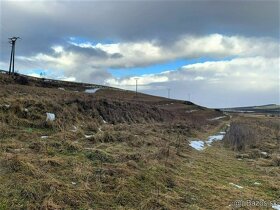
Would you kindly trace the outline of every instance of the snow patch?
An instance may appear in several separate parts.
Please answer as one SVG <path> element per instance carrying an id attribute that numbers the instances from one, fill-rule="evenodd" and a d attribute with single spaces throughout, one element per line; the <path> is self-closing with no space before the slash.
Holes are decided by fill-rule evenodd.
<path id="1" fill-rule="evenodd" d="M 272 207 L 273 209 L 280 210 L 280 205 L 276 204 L 273 204 Z"/>
<path id="2" fill-rule="evenodd" d="M 54 121 L 55 119 L 55 114 L 53 113 L 46 113 L 47 116 L 46 121 Z"/>
<path id="3" fill-rule="evenodd" d="M 195 141 L 191 141 L 189 145 L 194 148 L 194 149 L 199 150 L 199 151 L 204 149 L 204 142 L 200 140 L 193 140 Z"/>
<path id="4" fill-rule="evenodd" d="M 239 189 L 243 189 L 243 187 L 235 184 L 233 183 L 228 183 L 231 185 Z"/>
<path id="5" fill-rule="evenodd" d="M 95 88 L 93 89 L 86 89 L 85 92 L 88 93 L 94 93 L 99 90 L 99 88 Z"/>
<path id="6" fill-rule="evenodd" d="M 207 120 L 211 121 L 218 120 L 226 117 L 227 116 L 220 116 L 218 117 L 213 118 Z"/>
<path id="7" fill-rule="evenodd" d="M 223 139 L 224 135 L 222 134 L 216 134 L 218 135 L 209 136 L 207 141 L 206 142 L 209 147 L 214 141 L 219 141 Z"/>
<path id="8" fill-rule="evenodd" d="M 49 137 L 47 136 L 41 136 L 41 139 L 47 139 Z"/>
<path id="9" fill-rule="evenodd" d="M 91 138 L 95 135 L 84 135 L 86 139 L 87 138 Z"/>

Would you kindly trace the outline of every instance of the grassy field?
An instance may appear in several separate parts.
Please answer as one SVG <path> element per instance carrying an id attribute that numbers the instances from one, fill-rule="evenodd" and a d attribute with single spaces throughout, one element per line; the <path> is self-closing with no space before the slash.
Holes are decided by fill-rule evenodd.
<path id="1" fill-rule="evenodd" d="M 48 82 L 29 81 L 24 85 L 16 79 L 10 84 L 5 84 L 12 79 L 2 75 L 0 82 L 0 209 L 234 209 L 234 200 L 259 200 L 272 201 L 280 198 L 278 129 L 279 118 L 232 116 L 226 116 L 217 120 L 212 119 L 223 115 L 221 112 L 209 109 L 187 102 L 140 94 L 136 98 L 133 92 L 103 87 L 94 94 L 84 93 L 85 85 L 59 83 L 55 86 Z M 198 151 L 189 146 L 189 141 L 193 139 L 206 140 L 208 136 L 224 130 L 230 122 L 235 129 L 230 130 L 223 141 L 216 142 L 202 151 Z M 46 122 L 46 112 L 55 113 L 56 119 L 52 122 Z M 258 131 L 256 140 L 248 140 L 248 135 Z M 241 137 L 235 131 L 245 124 Z M 241 209 L 260 209 L 252 206 L 246 206 Z M 241 139 L 237 143 L 231 139 Z"/>

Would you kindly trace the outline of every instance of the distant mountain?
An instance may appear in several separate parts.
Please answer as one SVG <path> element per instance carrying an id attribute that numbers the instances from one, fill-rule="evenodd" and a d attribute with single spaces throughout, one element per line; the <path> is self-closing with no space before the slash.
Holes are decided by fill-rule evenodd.
<path id="1" fill-rule="evenodd" d="M 221 110 L 229 112 L 240 112 L 259 113 L 276 114 L 280 114 L 280 105 L 274 104 L 268 104 L 266 105 L 253 106 L 241 107 L 225 108 L 221 109 Z"/>

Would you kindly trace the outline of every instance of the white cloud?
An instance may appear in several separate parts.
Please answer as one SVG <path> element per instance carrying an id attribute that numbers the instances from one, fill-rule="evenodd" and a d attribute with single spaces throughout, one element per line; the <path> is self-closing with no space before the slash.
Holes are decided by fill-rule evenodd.
<path id="1" fill-rule="evenodd" d="M 227 93 L 235 92 L 237 99 L 244 91 L 263 92 L 264 96 L 273 94 L 279 90 L 279 43 L 275 40 L 267 38 L 252 38 L 237 36 L 226 36 L 218 34 L 212 34 L 212 35 L 196 37 L 187 35 L 180 38 L 168 47 L 160 45 L 156 40 L 136 42 L 128 42 L 109 44 L 93 44 L 89 42 L 77 44 L 73 38 L 69 46 L 52 46 L 53 53 L 47 54 L 40 53 L 30 57 L 17 57 L 17 65 L 26 69 L 31 62 L 35 66 L 40 66 L 44 69 L 50 69 L 57 72 L 63 72 L 65 77 L 73 81 L 96 82 L 122 88 L 134 90 L 135 86 L 135 77 L 116 78 L 107 72 L 107 68 L 123 68 L 147 66 L 183 58 L 187 59 L 197 57 L 205 57 L 216 58 L 215 61 L 211 61 L 185 65 L 180 68 L 171 70 L 163 69 L 161 73 L 155 74 L 147 74 L 138 77 L 139 90 L 155 94 L 161 89 L 165 89 L 175 83 L 179 85 L 182 90 L 178 91 L 178 98 L 180 98 L 179 92 L 184 95 L 184 89 L 191 91 L 197 91 L 201 90 L 200 94 L 206 94 L 208 90 L 215 91 L 228 91 Z M 113 57 L 116 53 L 122 56 Z M 70 47 L 75 44 L 75 48 Z M 201 98 L 199 100 L 203 101 L 205 99 Z"/>
<path id="2" fill-rule="evenodd" d="M 71 39 L 71 44 L 76 46 L 76 49 L 73 49 L 61 46 L 52 46 L 54 54 L 48 54 L 38 53 L 37 55 L 30 57 L 19 56 L 18 58 L 23 61 L 45 66 L 45 68 L 62 70 L 67 74 L 73 75 L 78 74 L 77 79 L 82 80 L 87 79 L 90 74 L 97 69 L 120 68 L 141 67 L 179 59 L 186 59 L 202 57 L 220 58 L 221 59 L 228 57 L 254 57 L 259 56 L 267 58 L 276 57 L 279 55 L 279 43 L 272 39 L 266 38 L 249 38 L 237 36 L 226 36 L 218 34 L 203 36 L 195 36 L 185 35 L 168 47 L 160 45 L 156 40 L 136 42 L 130 42 L 107 44 L 94 44 L 87 42 L 78 44 Z M 187 68 L 197 68 L 201 65 L 201 69 L 208 71 L 212 64 L 208 62 L 208 66 L 205 64 L 196 64 Z M 223 69 L 223 63 L 220 63 L 219 68 L 220 74 L 224 74 Z M 97 56 L 95 52 L 102 52 L 102 54 Z M 119 56 L 113 57 L 117 52 Z M 254 65 L 260 65 L 258 62 Z"/>
<path id="3" fill-rule="evenodd" d="M 232 56 L 237 56 L 241 57 L 248 56 L 256 56 L 273 57 L 278 55 L 279 45 L 275 40 L 268 38 L 249 38 L 237 36 L 226 36 L 219 34 L 211 34 L 213 35 L 202 36 L 196 37 L 198 36 L 185 35 L 168 47 L 162 46 L 155 40 L 150 41 L 117 43 L 111 44 L 103 44 L 99 43 L 95 45 L 89 42 L 81 43 L 80 44 L 69 42 L 82 48 L 94 49 L 98 49 L 110 54 L 118 53 L 123 56 L 117 59 L 113 58 L 108 59 L 107 57 L 95 59 L 94 64 L 98 66 L 114 68 L 124 68 L 144 66 L 168 61 L 177 59 L 188 58 L 206 57 L 221 58 Z"/>
<path id="4" fill-rule="evenodd" d="M 154 83 L 164 83 L 178 81 L 200 81 L 202 85 L 206 86 L 208 85 L 215 84 L 223 87 L 224 88 L 234 88 L 239 90 L 246 89 L 265 90 L 269 90 L 277 87 L 279 83 L 279 58 L 251 57 L 246 57 L 244 58 L 238 58 L 230 60 L 220 61 L 214 61 L 187 65 L 177 70 L 169 71 L 157 74 L 142 75 L 139 79 L 139 85 L 148 86 L 157 85 Z M 121 87 L 124 86 L 135 85 L 134 76 L 129 78 L 107 80 L 107 83 L 112 85 Z"/>

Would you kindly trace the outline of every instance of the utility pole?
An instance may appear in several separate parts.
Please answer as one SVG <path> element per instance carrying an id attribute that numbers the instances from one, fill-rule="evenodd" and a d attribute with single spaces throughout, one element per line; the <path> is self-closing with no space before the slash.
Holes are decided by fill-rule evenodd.
<path id="1" fill-rule="evenodd" d="M 191 94 L 189 92 L 188 96 L 190 102 L 191 100 Z"/>
<path id="2" fill-rule="evenodd" d="M 138 78 L 135 78 L 136 84 L 136 88 L 135 92 L 136 94 L 136 98 L 138 95 Z"/>
<path id="3" fill-rule="evenodd" d="M 168 93 L 168 99 L 170 99 L 170 90 L 172 89 L 169 88 L 167 89 Z"/>
<path id="4" fill-rule="evenodd" d="M 20 37 L 11 37 L 10 39 L 9 37 L 9 42 L 12 46 L 10 60 L 9 71 L 9 75 L 14 74 L 15 53 L 15 46 L 17 39 L 20 39 Z"/>

